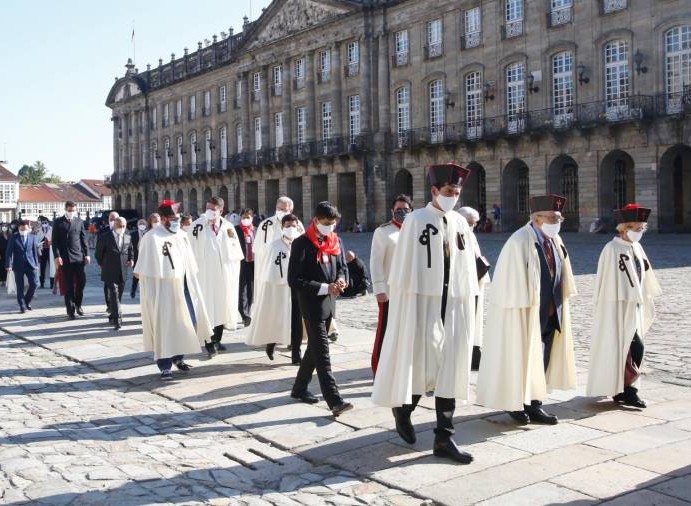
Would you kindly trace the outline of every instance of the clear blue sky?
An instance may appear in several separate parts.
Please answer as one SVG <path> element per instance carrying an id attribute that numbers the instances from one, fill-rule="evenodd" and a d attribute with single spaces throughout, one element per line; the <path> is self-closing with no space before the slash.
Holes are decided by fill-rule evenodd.
<path id="1" fill-rule="evenodd" d="M 200 0 L 193 2 L 178 0 L 120 0 L 113 2 L 98 0 L 0 0 L 0 147 L 0 160 L 8 160 L 7 168 L 16 173 L 22 165 L 42 160 L 50 171 L 69 181 L 84 178 L 100 178 L 112 172 L 112 129 L 109 110 L 104 104 L 115 77 L 121 77 L 128 57 L 132 56 L 131 36 L 134 22 L 137 67 L 144 72 L 147 63 L 157 65 L 159 57 L 168 62 L 172 52 L 181 57 L 184 46 L 195 50 L 198 42 L 233 27 L 239 34 L 244 14 L 255 20 L 272 0 Z"/>

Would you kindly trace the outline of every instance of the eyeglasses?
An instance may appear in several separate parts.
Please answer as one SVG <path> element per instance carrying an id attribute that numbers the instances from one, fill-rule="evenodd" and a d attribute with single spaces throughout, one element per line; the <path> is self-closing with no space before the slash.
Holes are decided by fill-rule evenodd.
<path id="1" fill-rule="evenodd" d="M 541 218 L 548 223 L 555 224 L 559 223 L 563 223 L 565 221 L 565 217 L 558 216 L 560 217 L 541 214 L 539 214 L 535 215 Z"/>

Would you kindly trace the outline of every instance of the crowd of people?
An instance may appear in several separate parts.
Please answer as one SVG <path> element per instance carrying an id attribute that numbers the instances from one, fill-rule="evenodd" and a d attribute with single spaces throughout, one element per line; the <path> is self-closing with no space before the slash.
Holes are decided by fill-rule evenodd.
<path id="1" fill-rule="evenodd" d="M 470 170 L 453 163 L 429 166 L 430 201 L 416 210 L 409 195 L 396 195 L 391 203 L 391 219 L 376 229 L 372 237 L 369 271 L 353 251 L 347 251 L 335 230 L 341 217 L 335 205 L 320 201 L 306 225 L 293 213 L 293 201 L 285 195 L 277 200 L 275 215 L 259 220 L 251 208 L 224 214 L 225 202 L 219 197 L 209 197 L 204 213 L 196 219 L 181 213 L 181 205 L 167 199 L 129 234 L 126 220 L 113 211 L 96 235 L 94 257 L 99 266 L 109 320 L 116 330 L 122 327 L 122 299 L 129 270 L 133 271 L 130 297 L 139 289 L 144 350 L 152 352 L 163 380 L 173 379 L 173 368 L 187 373 L 192 367 L 184 357 L 205 350 L 210 359 L 225 350 L 223 332 L 247 326 L 246 345 L 263 348 L 272 361 L 277 346 L 290 348 L 291 362 L 298 367 L 290 397 L 309 404 L 320 401 L 308 388 L 315 371 L 323 399 L 335 417 L 354 407 L 341 395 L 331 367 L 330 344 L 337 338 L 336 299 L 360 296 L 372 289 L 380 311 L 372 349 L 373 403 L 391 408 L 397 432 L 410 445 L 417 441 L 411 416 L 423 395 L 435 395 L 436 422 L 433 455 L 466 465 L 474 459 L 453 441 L 456 400 L 469 400 L 471 370 L 478 370 L 476 403 L 508 412 L 517 423 L 557 424 L 559 419 L 542 407 L 551 389 L 572 390 L 577 386 L 570 308 L 576 289 L 569 253 L 559 234 L 566 198 L 555 194 L 530 197 L 530 221 L 507 238 L 490 279 L 490 262 L 483 256 L 475 232 L 486 218 L 470 207 L 455 208 Z M 631 203 L 615 212 L 617 235 L 602 249 L 594 287 L 595 310 L 587 393 L 594 396 L 612 396 L 615 402 L 643 409 L 647 404 L 637 395 L 646 334 L 654 318 L 653 299 L 662 292 L 640 242 L 651 210 Z M 76 214 L 73 201 L 65 203 L 65 215 L 32 230 L 29 221 L 16 222 L 16 232 L 3 225 L 0 245 L 7 274 L 13 275 L 20 312 L 30 311 L 33 293 L 48 280 L 63 293 L 68 319 L 83 315 L 84 268 L 91 260 L 84 223 Z M 487 326 L 483 326 L 485 287 L 493 285 L 487 304 Z M 500 223 L 500 209 L 495 207 L 492 217 Z"/>

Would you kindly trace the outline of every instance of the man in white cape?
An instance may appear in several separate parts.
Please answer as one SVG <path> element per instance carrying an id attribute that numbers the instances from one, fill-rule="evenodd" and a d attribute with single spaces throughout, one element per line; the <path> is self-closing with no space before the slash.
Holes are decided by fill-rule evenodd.
<path id="1" fill-rule="evenodd" d="M 221 342 L 224 329 L 235 330 L 241 318 L 238 309 L 240 262 L 244 258 L 235 227 L 221 216 L 224 205 L 223 199 L 219 197 L 212 197 L 207 201 L 205 213 L 191 224 L 187 233 L 190 244 L 199 269 L 198 278 L 210 323 L 213 327 L 213 335 L 210 341 L 204 344 L 210 359 L 219 351 L 225 351 L 226 347 Z"/>
<path id="2" fill-rule="evenodd" d="M 375 378 L 372 399 L 375 404 L 392 407 L 397 431 L 403 440 L 411 444 L 417 441 L 411 415 L 422 395 L 434 391 L 437 422 L 433 451 L 436 456 L 467 464 L 473 460 L 472 456 L 459 448 L 453 440 L 453 416 L 456 398 L 468 400 L 471 352 L 475 319 L 475 298 L 478 292 L 475 258 L 469 236 L 470 229 L 465 219 L 453 210 L 459 199 L 462 184 L 471 171 L 454 163 L 429 166 L 428 171 L 432 200 L 428 205 L 409 214 L 403 223 L 393 257 L 389 279 L 390 301 L 387 327 Z"/>
<path id="3" fill-rule="evenodd" d="M 639 242 L 647 226 L 650 210 L 632 203 L 614 213 L 619 234 L 605 245 L 599 259 L 593 297 L 595 313 L 590 354 L 590 366 L 586 394 L 594 396 L 613 396 L 615 402 L 644 409 L 646 404 L 637 394 L 640 384 L 640 369 L 644 352 L 644 339 L 654 319 L 655 313 L 653 298 L 661 294 L 661 289 L 646 255 Z"/>
<path id="4" fill-rule="evenodd" d="M 213 334 L 197 277 L 198 269 L 187 235 L 180 228 L 180 217 L 177 211 L 178 204 L 165 199 L 157 210 L 161 217 L 161 226 L 153 229 L 142 237 L 139 247 L 139 256 L 134 272 L 140 281 L 141 312 L 144 349 L 153 353 L 163 380 L 173 379 L 171 369 L 174 364 L 180 371 L 188 371 L 192 367 L 184 361 L 184 354 L 199 353 L 202 344 Z"/>
<path id="5" fill-rule="evenodd" d="M 281 236 L 264 249 L 261 259 L 263 264 L 260 268 L 264 274 L 264 279 L 258 279 L 254 290 L 260 293 L 254 304 L 254 314 L 245 343 L 251 346 L 265 345 L 265 351 L 270 360 L 274 360 L 274 352 L 276 344 L 291 345 L 291 351 L 294 364 L 299 363 L 302 334 L 302 322 L 298 302 L 293 303 L 291 289 L 288 283 L 288 267 L 292 242 L 302 234 L 298 228 L 299 220 L 294 214 L 285 214 L 281 220 Z M 293 329 L 292 321 L 297 320 L 297 329 Z M 262 289 L 257 290 L 260 284 Z"/>
<path id="6" fill-rule="evenodd" d="M 557 417 L 544 411 L 542 404 L 551 389 L 570 390 L 576 387 L 575 363 L 569 306 L 569 299 L 577 294 L 569 257 L 559 233 L 566 198 L 556 195 L 546 195 L 530 198 L 531 221 L 511 235 L 502 249 L 494 271 L 481 361 L 477 383 L 477 403 L 489 407 L 508 411 L 512 418 L 521 424 L 533 423 L 558 424 Z"/>
<path id="7" fill-rule="evenodd" d="M 490 282 L 489 267 L 489 263 L 482 254 L 475 232 L 475 227 L 480 218 L 478 211 L 472 207 L 464 206 L 457 211 L 466 219 L 471 230 L 470 237 L 475 254 L 478 273 L 479 294 L 476 300 L 476 313 L 475 330 L 472 355 L 471 370 L 478 370 L 481 357 L 481 350 L 483 341 L 484 325 L 484 304 L 485 288 Z"/>

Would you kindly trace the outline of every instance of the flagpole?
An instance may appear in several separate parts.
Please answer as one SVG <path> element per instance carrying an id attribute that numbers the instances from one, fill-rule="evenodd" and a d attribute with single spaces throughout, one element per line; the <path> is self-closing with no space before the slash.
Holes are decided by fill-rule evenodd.
<path id="1" fill-rule="evenodd" d="M 133 26 L 131 39 L 133 54 L 133 62 L 136 66 L 136 50 L 135 29 L 135 21 L 133 20 L 132 24 Z"/>

